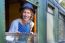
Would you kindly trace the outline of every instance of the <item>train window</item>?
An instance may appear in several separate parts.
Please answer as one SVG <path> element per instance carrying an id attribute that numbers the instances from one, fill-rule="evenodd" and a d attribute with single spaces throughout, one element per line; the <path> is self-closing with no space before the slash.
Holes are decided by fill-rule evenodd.
<path id="1" fill-rule="evenodd" d="M 54 12 L 54 7 L 49 4 L 48 5 L 47 12 L 51 14 L 55 13 Z"/>
<path id="2" fill-rule="evenodd" d="M 62 42 L 65 40 L 65 19 L 63 14 L 61 13 L 59 13 L 59 40 L 57 41 Z"/>
<path id="3" fill-rule="evenodd" d="M 21 15 L 20 15 L 19 8 L 20 8 L 20 2 L 22 6 L 26 2 L 26 0 L 24 1 L 24 0 L 21 0 L 19 1 L 19 0 L 10 0 L 10 1 L 9 0 L 5 0 L 5 10 L 6 10 L 6 15 L 5 16 L 6 16 L 6 29 L 5 30 L 7 32 L 9 31 L 9 29 L 12 22 L 14 19 L 20 18 Z M 35 13 L 32 21 L 34 22 L 34 26 L 32 30 L 33 32 L 36 32 L 36 14 Z M 36 6 L 34 4 L 33 7 L 35 7 L 36 10 Z M 35 12 L 36 13 L 36 12 Z"/>
<path id="4" fill-rule="evenodd" d="M 48 7 L 48 12 L 52 14 L 53 14 L 53 9 L 50 7 Z"/>
<path id="5" fill-rule="evenodd" d="M 54 39 L 53 34 L 53 15 L 54 9 L 51 9 L 53 8 L 48 6 L 47 18 L 47 43 L 53 43 Z"/>
<path id="6" fill-rule="evenodd" d="M 34 8 L 36 10 L 37 6 L 33 5 L 33 4 L 25 0 L 5 0 L 5 12 L 6 13 L 5 16 L 6 16 L 6 19 L 5 20 L 6 20 L 6 29 L 5 29 L 6 41 L 7 43 L 36 43 L 37 39 L 36 36 L 38 35 L 36 34 L 36 12 L 34 12 Z M 25 14 L 24 17 L 21 14 L 23 14 L 24 13 Z M 24 5 L 23 7 L 24 7 L 24 8 L 22 8 L 22 5 Z M 25 20 L 21 19 L 24 18 Z M 30 9 L 30 7 L 32 8 Z M 33 10 L 31 10 L 33 8 Z M 25 37 L 23 38 L 23 37 Z M 22 39 L 24 39 L 22 40 Z M 25 8 L 25 9 L 24 9 Z M 27 13 L 26 12 L 27 12 Z M 26 15 L 27 14 L 27 15 Z M 30 15 L 30 16 L 29 15 Z M 31 16 L 32 15 L 32 16 Z M 33 15 L 34 15 L 34 16 Z M 28 18 L 28 19 L 27 19 Z M 26 21 L 27 21 L 27 22 Z M 24 23 L 25 22 L 25 23 Z M 10 30 L 10 31 L 9 30 Z M 15 42 L 14 42 L 15 41 Z M 25 42 L 24 42 L 25 41 Z"/>

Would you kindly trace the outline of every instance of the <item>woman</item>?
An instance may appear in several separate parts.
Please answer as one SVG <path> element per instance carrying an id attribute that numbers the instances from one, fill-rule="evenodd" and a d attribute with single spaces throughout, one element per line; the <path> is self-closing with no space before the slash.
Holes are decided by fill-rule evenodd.
<path id="1" fill-rule="evenodd" d="M 21 18 L 14 20 L 11 25 L 9 30 L 10 34 L 11 32 L 14 33 L 19 32 L 23 32 L 32 33 L 32 29 L 34 25 L 33 21 L 32 20 L 34 13 L 35 12 L 32 4 L 28 2 L 26 3 L 20 8 Z"/>

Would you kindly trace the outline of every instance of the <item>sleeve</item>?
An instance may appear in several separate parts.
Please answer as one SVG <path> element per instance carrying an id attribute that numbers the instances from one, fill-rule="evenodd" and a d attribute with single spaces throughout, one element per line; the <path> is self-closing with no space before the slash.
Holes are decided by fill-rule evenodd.
<path id="1" fill-rule="evenodd" d="M 15 32 L 16 28 L 16 24 L 17 25 L 15 21 L 13 21 L 10 26 L 9 31 L 10 33 Z"/>
<path id="2" fill-rule="evenodd" d="M 34 26 L 34 22 L 31 21 L 30 24 L 30 28 L 31 28 L 30 30 L 31 32 Z"/>
<path id="3" fill-rule="evenodd" d="M 34 26 L 34 22 L 31 21 L 30 24 L 31 30 L 30 28 L 30 33 L 34 34 L 33 33 L 32 30 Z"/>
<path id="4" fill-rule="evenodd" d="M 35 23 L 31 21 L 30 25 L 31 27 L 32 29 L 34 25 L 34 24 Z"/>

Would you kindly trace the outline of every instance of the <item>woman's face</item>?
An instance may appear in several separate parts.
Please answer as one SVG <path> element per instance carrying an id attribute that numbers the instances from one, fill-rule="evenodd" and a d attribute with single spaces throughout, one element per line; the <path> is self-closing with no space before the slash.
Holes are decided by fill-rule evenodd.
<path id="1" fill-rule="evenodd" d="M 22 16 L 25 21 L 28 21 L 31 17 L 32 12 L 31 11 L 30 9 L 24 9 Z"/>

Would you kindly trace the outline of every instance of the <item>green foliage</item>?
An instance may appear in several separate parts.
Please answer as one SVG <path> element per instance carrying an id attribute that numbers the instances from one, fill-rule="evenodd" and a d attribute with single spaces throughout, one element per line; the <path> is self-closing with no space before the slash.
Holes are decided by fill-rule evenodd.
<path id="1" fill-rule="evenodd" d="M 63 1 L 59 4 L 64 8 L 65 8 L 65 1 Z"/>

